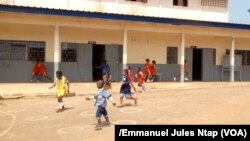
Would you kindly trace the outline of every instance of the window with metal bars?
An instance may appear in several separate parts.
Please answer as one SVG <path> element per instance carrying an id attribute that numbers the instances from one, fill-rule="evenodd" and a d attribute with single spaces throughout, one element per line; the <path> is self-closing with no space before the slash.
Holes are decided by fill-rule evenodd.
<path id="1" fill-rule="evenodd" d="M 40 59 L 44 60 L 45 58 L 45 42 L 29 42 L 28 45 L 29 52 L 28 59 L 30 61 L 36 61 L 36 60 Z"/>
<path id="2" fill-rule="evenodd" d="M 167 47 L 167 64 L 177 64 L 178 62 L 178 47 Z"/>
<path id="3" fill-rule="evenodd" d="M 201 6 L 210 7 L 214 7 L 227 8 L 227 0 L 201 0 Z"/>
<path id="4" fill-rule="evenodd" d="M 45 59 L 45 42 L 35 41 L 20 41 L 4 40 L 0 40 L 0 60 L 5 60 L 24 61 L 34 61 L 38 59 Z"/>
<path id="5" fill-rule="evenodd" d="M 77 62 L 77 48 L 78 44 L 76 43 L 67 43 L 63 42 L 61 45 L 61 61 L 64 62 Z"/>

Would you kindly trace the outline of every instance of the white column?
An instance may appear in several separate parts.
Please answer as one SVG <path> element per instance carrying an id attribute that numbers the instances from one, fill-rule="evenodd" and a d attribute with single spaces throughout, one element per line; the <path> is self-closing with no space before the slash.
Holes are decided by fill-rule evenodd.
<path id="1" fill-rule="evenodd" d="M 59 26 L 55 26 L 54 41 L 54 82 L 56 79 L 56 71 L 60 70 L 59 69 L 59 45 L 60 47 L 59 38 Z"/>
<path id="2" fill-rule="evenodd" d="M 181 61 L 180 66 L 181 64 L 180 75 L 180 82 L 183 83 L 184 83 L 184 67 L 185 53 L 185 35 L 183 32 L 181 35 Z"/>
<path id="3" fill-rule="evenodd" d="M 235 60 L 234 62 L 235 58 L 235 37 L 232 37 L 231 45 L 230 56 L 230 68 L 231 66 L 230 71 L 230 82 L 234 82 L 234 69 L 235 63 L 234 65 Z"/>
<path id="4" fill-rule="evenodd" d="M 124 29 L 123 45 L 123 68 L 124 70 L 127 66 L 127 29 Z"/>
<path id="5" fill-rule="evenodd" d="M 116 0 L 116 13 L 119 13 L 119 0 Z"/>

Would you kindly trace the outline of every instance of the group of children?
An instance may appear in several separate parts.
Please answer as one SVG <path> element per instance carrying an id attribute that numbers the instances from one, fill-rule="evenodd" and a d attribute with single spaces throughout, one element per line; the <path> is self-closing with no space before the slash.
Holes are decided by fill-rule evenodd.
<path id="1" fill-rule="evenodd" d="M 110 83 L 105 82 L 105 80 L 100 80 L 98 81 L 97 82 L 97 88 L 99 89 L 97 93 L 90 97 L 87 97 L 86 100 L 90 100 L 94 99 L 96 100 L 95 105 L 97 107 L 96 116 L 98 123 L 95 128 L 97 130 L 102 128 L 101 119 L 102 114 L 104 116 L 106 121 L 106 125 L 110 124 L 107 111 L 106 109 L 107 103 L 107 99 L 115 106 L 116 106 L 116 102 L 112 99 L 111 95 L 108 90 L 111 88 Z M 69 91 L 70 85 L 68 79 L 64 76 L 63 76 L 61 71 L 57 71 L 56 74 L 57 78 L 56 83 L 53 84 L 49 89 L 53 88 L 53 87 L 57 86 L 57 90 L 56 90 L 58 102 L 59 104 L 59 108 L 56 112 L 61 112 L 65 110 L 64 104 L 63 102 L 63 98 Z M 130 69 L 130 77 L 129 74 L 129 69 L 124 69 L 122 75 L 123 75 L 122 82 L 120 90 L 120 105 L 117 107 L 123 107 L 123 98 L 130 99 L 134 100 L 134 104 L 137 105 L 137 97 L 136 95 L 131 93 L 131 85 L 133 81 L 130 80 L 131 74 L 132 76 L 131 67 L 129 67 Z M 137 76 L 141 75 L 143 76 L 141 71 L 138 67 Z"/>
<path id="2" fill-rule="evenodd" d="M 108 113 L 106 109 L 107 104 L 107 100 L 109 100 L 115 107 L 116 105 L 115 101 L 112 98 L 110 92 L 109 94 L 109 90 L 111 87 L 111 76 L 109 70 L 110 69 L 103 69 L 103 80 L 101 80 L 97 81 L 97 88 L 99 89 L 97 93 L 90 97 L 87 97 L 86 100 L 90 100 L 95 99 L 95 105 L 97 108 L 96 115 L 97 123 L 98 123 L 95 128 L 97 130 L 102 128 L 101 120 L 101 116 L 103 115 L 106 121 L 106 125 L 110 125 L 110 122 L 108 117 Z M 137 95 L 137 91 L 134 85 L 134 78 L 132 70 L 130 66 L 127 67 L 129 68 L 124 69 L 122 73 L 123 77 L 122 78 L 122 83 L 120 89 L 120 105 L 117 107 L 122 107 L 124 106 L 123 102 L 123 98 L 130 99 L 134 101 L 134 105 L 137 105 L 138 100 Z M 59 105 L 59 109 L 56 111 L 59 112 L 64 111 L 65 109 L 63 101 L 63 97 L 68 93 L 69 93 L 69 87 L 70 87 L 68 79 L 64 76 L 63 75 L 61 71 L 57 71 L 56 74 L 57 78 L 56 83 L 54 83 L 50 88 L 49 86 L 50 89 L 56 86 L 57 86 L 57 90 L 56 92 Z M 156 63 L 153 59 L 152 64 L 151 66 L 149 63 L 149 59 L 146 59 L 145 70 L 145 76 L 142 71 L 140 67 L 138 67 L 136 73 L 135 77 L 136 76 L 138 80 L 138 86 L 140 86 L 144 92 L 145 91 L 146 91 L 145 87 L 143 84 L 145 80 L 150 79 L 150 81 L 153 81 L 155 74 L 155 65 Z M 131 91 L 131 86 L 134 90 L 135 92 L 134 95 Z"/>
<path id="3" fill-rule="evenodd" d="M 52 79 L 48 76 L 46 68 L 43 63 L 44 62 L 43 59 L 37 59 L 35 63 L 34 61 L 34 66 L 32 70 L 32 79 L 29 81 L 33 82 L 36 76 L 37 81 L 40 81 L 42 76 L 44 76 L 44 77 L 52 82 Z"/>
<path id="4" fill-rule="evenodd" d="M 144 71 L 145 75 L 144 79 L 145 77 L 144 81 L 147 82 L 153 82 L 156 74 L 156 61 L 154 60 L 152 60 L 152 64 L 150 64 L 150 60 L 148 59 L 145 60 L 145 64 Z"/>

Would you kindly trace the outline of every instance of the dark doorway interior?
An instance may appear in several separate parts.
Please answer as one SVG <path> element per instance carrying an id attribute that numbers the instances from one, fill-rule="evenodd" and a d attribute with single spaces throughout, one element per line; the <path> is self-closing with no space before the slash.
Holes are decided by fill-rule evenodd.
<path id="1" fill-rule="evenodd" d="M 202 79 L 202 49 L 193 49 L 193 77 L 192 75 L 193 81 L 201 81 Z"/>
<path id="2" fill-rule="evenodd" d="M 93 64 L 92 62 L 93 66 L 93 81 L 98 81 L 96 80 L 102 79 L 102 75 L 101 66 L 103 62 L 105 59 L 105 45 L 93 45 L 93 60 L 92 58 Z"/>

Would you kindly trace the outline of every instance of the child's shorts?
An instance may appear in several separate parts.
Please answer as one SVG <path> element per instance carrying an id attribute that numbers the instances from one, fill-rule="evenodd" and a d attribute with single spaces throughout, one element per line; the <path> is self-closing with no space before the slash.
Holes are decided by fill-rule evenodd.
<path id="1" fill-rule="evenodd" d="M 131 96 L 131 94 L 128 94 L 120 93 L 120 97 L 130 98 Z"/>
<path id="2" fill-rule="evenodd" d="M 108 117 L 108 112 L 107 114 L 106 108 L 99 106 L 98 107 L 96 113 L 96 117 L 97 119 L 101 119 L 102 114 L 104 117 Z"/>
<path id="3" fill-rule="evenodd" d="M 58 97 L 63 96 L 65 96 L 66 92 L 66 89 L 57 89 L 57 95 Z"/>

